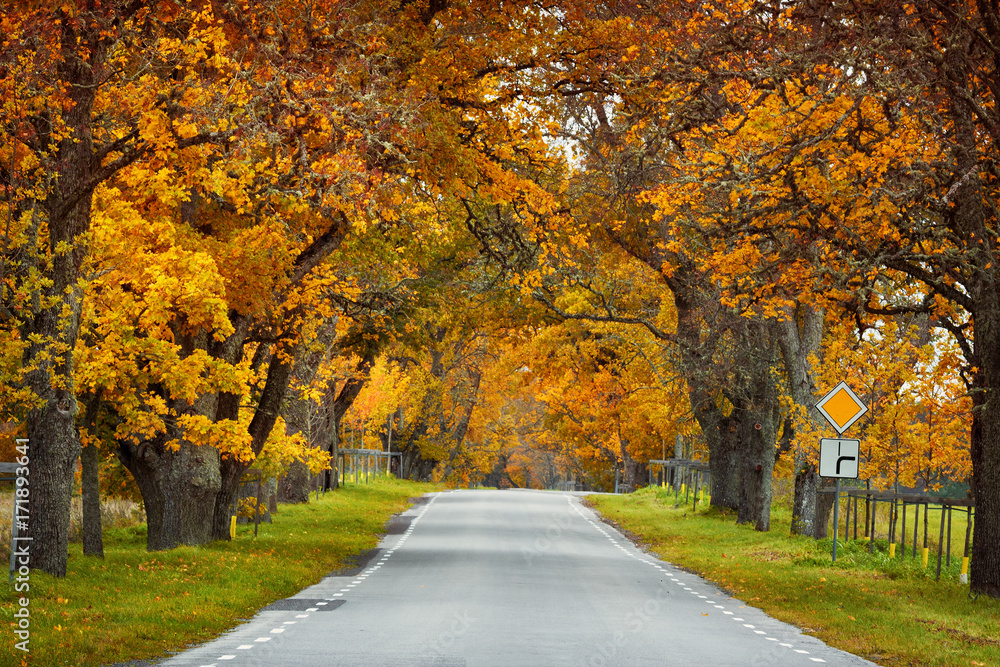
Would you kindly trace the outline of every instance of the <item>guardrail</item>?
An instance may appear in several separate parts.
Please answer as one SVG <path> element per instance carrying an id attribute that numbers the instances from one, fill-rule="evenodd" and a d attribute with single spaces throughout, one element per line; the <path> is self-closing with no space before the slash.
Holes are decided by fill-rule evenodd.
<path id="1" fill-rule="evenodd" d="M 967 583 L 970 564 L 970 553 L 972 529 L 975 519 L 975 502 L 967 498 L 934 497 L 926 494 L 882 492 L 865 489 L 849 489 L 842 495 L 846 505 L 844 529 L 845 538 L 850 537 L 853 526 L 853 540 L 859 540 L 859 502 L 864 501 L 867 507 L 862 535 L 869 543 L 869 553 L 873 553 L 878 531 L 878 503 L 888 504 L 888 525 L 884 530 L 889 546 L 889 557 L 894 558 L 896 554 L 896 537 L 898 532 L 901 559 L 905 559 L 907 548 L 907 509 L 913 509 L 911 557 L 917 558 L 920 528 L 920 509 L 924 511 L 924 528 L 920 556 L 926 568 L 929 558 L 930 512 L 937 511 L 941 513 L 939 522 L 936 579 L 940 580 L 942 564 L 947 567 L 951 566 L 952 528 L 952 513 L 957 510 L 965 513 L 967 519 L 960 577 L 961 583 Z M 833 493 L 834 489 L 821 489 L 819 493 Z"/>
<path id="2" fill-rule="evenodd" d="M 9 580 L 13 582 L 17 569 L 15 561 L 15 549 L 16 543 L 19 539 L 18 504 L 16 497 L 13 503 L 11 530 L 10 554 L 9 575 Z M 17 468 L 22 466 L 15 462 L 0 462 L 0 481 L 11 481 L 16 483 L 17 477 Z"/>
<path id="3" fill-rule="evenodd" d="M 693 488 L 693 496 L 692 510 L 696 509 L 700 497 L 702 502 L 706 502 L 706 495 L 704 489 L 709 487 L 710 479 L 710 469 L 708 463 L 686 459 L 671 459 L 667 460 L 649 460 L 649 483 L 651 487 L 654 483 L 653 474 L 653 466 L 659 466 L 662 471 L 661 487 L 665 487 L 668 483 L 675 489 L 675 497 L 679 503 L 680 495 L 684 493 L 684 504 L 688 504 L 690 495 Z"/>
<path id="4" fill-rule="evenodd" d="M 369 482 L 369 476 L 381 475 L 382 469 L 382 459 L 386 458 L 384 470 L 389 471 L 392 457 L 399 457 L 400 468 L 402 452 L 388 452 L 377 449 L 345 448 L 337 450 L 337 470 L 342 473 L 342 481 L 346 481 L 353 473 L 355 483 L 359 483 L 362 478 L 365 484 Z"/>

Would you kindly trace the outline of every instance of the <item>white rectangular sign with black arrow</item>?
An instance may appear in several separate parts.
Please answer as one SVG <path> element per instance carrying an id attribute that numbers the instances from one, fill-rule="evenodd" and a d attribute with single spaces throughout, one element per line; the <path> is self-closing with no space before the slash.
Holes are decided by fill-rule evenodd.
<path id="1" fill-rule="evenodd" d="M 819 475 L 823 477 L 836 478 L 848 478 L 855 479 L 859 477 L 860 441 L 853 439 L 825 439 L 821 439 Z"/>

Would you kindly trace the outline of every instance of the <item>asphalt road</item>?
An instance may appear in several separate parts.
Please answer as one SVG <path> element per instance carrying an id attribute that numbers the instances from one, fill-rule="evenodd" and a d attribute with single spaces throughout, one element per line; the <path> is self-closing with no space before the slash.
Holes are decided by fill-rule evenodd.
<path id="1" fill-rule="evenodd" d="M 658 665 L 699 666 L 854 666 L 874 664 L 835 649 L 731 597 L 700 578 L 647 555 L 581 505 L 579 496 L 562 492 L 510 491 L 455 491 L 431 495 L 394 522 L 376 554 L 353 576 L 333 576 L 260 612 L 255 618 L 216 640 L 159 663 L 165 667 L 325 666 L 344 665 L 412 666 L 517 665 L 544 666 Z"/>

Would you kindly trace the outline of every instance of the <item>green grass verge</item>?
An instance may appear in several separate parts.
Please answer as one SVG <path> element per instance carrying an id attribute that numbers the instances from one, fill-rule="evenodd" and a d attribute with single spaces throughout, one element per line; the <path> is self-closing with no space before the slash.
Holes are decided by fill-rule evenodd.
<path id="1" fill-rule="evenodd" d="M 383 478 L 367 485 L 351 484 L 316 501 L 314 493 L 308 505 L 281 505 L 272 524 L 261 524 L 258 538 L 253 537 L 253 525 L 239 527 L 235 541 L 150 553 L 145 550 L 145 525 L 105 532 L 105 558 L 83 557 L 80 544 L 71 544 L 67 577 L 59 579 L 34 571 L 30 574 L 30 653 L 27 659 L 14 645 L 13 616 L 19 594 L 7 585 L 0 596 L 0 626 L 6 629 L 0 645 L 0 665 L 100 665 L 135 659 L 154 659 L 216 636 L 271 602 L 289 596 L 348 563 L 349 557 L 376 546 L 387 519 L 408 507 L 408 499 L 436 489 L 431 485 Z"/>
<path id="2" fill-rule="evenodd" d="M 963 666 L 1000 665 L 1000 600 L 968 597 L 968 586 L 957 583 L 960 558 L 935 582 L 936 550 L 926 570 L 919 559 L 889 559 L 887 542 L 876 539 L 874 554 L 869 554 L 867 541 L 839 543 L 837 563 L 831 563 L 832 541 L 789 535 L 790 512 L 777 506 L 772 513 L 771 532 L 759 533 L 749 527 L 736 525 L 733 516 L 710 509 L 692 512 L 690 505 L 676 508 L 673 494 L 661 489 L 646 489 L 627 496 L 588 496 L 593 506 L 606 518 L 632 534 L 651 551 L 663 559 L 704 576 L 743 601 L 828 643 L 885 666 Z"/>

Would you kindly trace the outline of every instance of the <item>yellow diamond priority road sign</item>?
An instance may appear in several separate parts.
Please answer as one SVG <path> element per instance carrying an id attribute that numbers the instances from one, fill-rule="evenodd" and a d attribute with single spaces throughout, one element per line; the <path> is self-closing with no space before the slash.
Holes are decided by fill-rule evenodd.
<path id="1" fill-rule="evenodd" d="M 868 411 L 868 408 L 843 380 L 815 406 L 840 435 L 842 434 Z"/>

